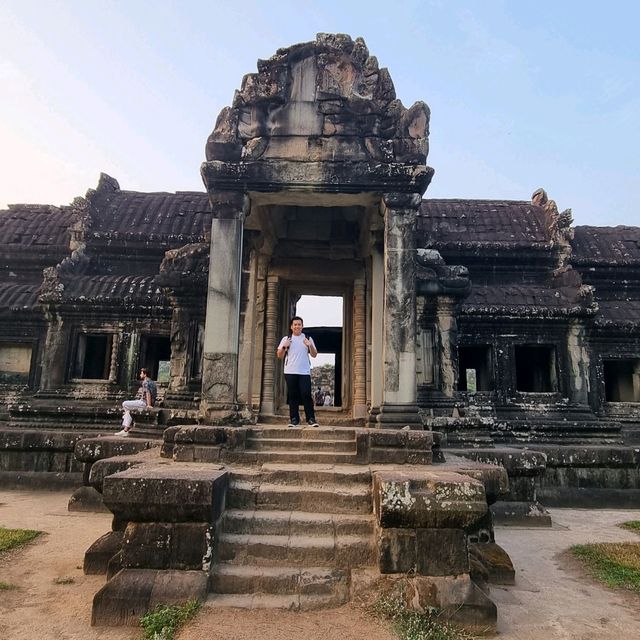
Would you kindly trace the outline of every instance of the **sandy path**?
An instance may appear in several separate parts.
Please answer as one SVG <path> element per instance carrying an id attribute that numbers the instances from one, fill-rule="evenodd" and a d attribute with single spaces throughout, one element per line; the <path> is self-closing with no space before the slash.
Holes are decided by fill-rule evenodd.
<path id="1" fill-rule="evenodd" d="M 555 525 L 552 530 L 499 528 L 496 539 L 508 550 L 516 565 L 518 584 L 514 587 L 491 589 L 499 610 L 499 638 L 506 640 L 616 640 L 640 637 L 640 597 L 617 593 L 593 584 L 574 567 L 562 569 L 557 556 L 572 544 L 590 541 L 638 540 L 637 535 L 615 527 L 616 522 L 640 518 L 640 511 L 605 511 L 553 510 Z M 0 526 L 41 529 L 48 533 L 41 540 L 0 560 L 0 580 L 18 586 L 16 591 L 0 591 L 0 639 L 5 640 L 132 640 L 140 637 L 140 631 L 132 628 L 90 628 L 92 595 L 105 583 L 101 576 L 84 576 L 81 570 L 85 548 L 110 528 L 110 515 L 104 514 L 69 513 L 66 508 L 68 493 L 0 490 Z M 196 622 L 182 632 L 180 640 L 356 640 L 392 640 L 392 634 L 357 609 L 348 606 L 341 609 L 300 614 L 286 612 L 203 609 Z M 73 578 L 71 584 L 56 584 L 59 578 Z"/>

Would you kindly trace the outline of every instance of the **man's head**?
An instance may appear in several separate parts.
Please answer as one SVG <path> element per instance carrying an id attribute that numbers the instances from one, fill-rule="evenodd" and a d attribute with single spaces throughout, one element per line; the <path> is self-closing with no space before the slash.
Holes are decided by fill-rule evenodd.
<path id="1" fill-rule="evenodd" d="M 139 377 L 143 380 L 147 378 L 148 378 L 148 370 L 145 368 L 141 368 L 140 371 Z"/>
<path id="2" fill-rule="evenodd" d="M 300 316 L 295 316 L 291 319 L 290 328 L 293 335 L 297 336 L 301 335 L 303 327 L 303 320 Z"/>

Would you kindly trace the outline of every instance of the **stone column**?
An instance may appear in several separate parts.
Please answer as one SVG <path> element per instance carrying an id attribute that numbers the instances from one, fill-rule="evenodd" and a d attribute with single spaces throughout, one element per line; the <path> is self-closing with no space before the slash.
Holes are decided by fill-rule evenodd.
<path id="1" fill-rule="evenodd" d="M 377 421 L 382 427 L 402 427 L 406 425 L 421 428 L 416 402 L 416 300 L 415 277 L 416 229 L 417 212 L 421 202 L 421 194 L 387 193 L 382 197 L 385 206 L 384 255 L 384 366 L 383 401 Z"/>
<path id="2" fill-rule="evenodd" d="M 263 378 L 261 412 L 267 414 L 275 414 L 275 381 L 276 359 L 276 350 L 278 342 L 277 332 L 278 320 L 278 289 L 279 281 L 277 277 L 270 275 L 267 279 L 267 297 L 266 316 L 265 339 L 265 350 L 263 364 Z"/>
<path id="3" fill-rule="evenodd" d="M 362 418 L 366 416 L 366 327 L 365 300 L 365 281 L 357 278 L 354 282 L 353 305 L 353 349 L 354 353 L 353 360 L 353 418 Z"/>
<path id="4" fill-rule="evenodd" d="M 65 372 L 66 354 L 69 343 L 69 331 L 66 324 L 58 313 L 47 312 L 46 317 L 48 322 L 46 338 L 42 352 L 41 366 L 42 366 L 39 386 L 40 390 L 44 391 L 57 389 L 63 385 L 65 381 Z"/>
<path id="5" fill-rule="evenodd" d="M 371 388 L 370 396 L 371 402 L 371 418 L 372 422 L 379 412 L 383 397 L 383 341 L 384 293 L 384 258 L 376 243 L 372 248 L 371 255 L 372 259 L 371 314 Z"/>
<path id="6" fill-rule="evenodd" d="M 213 213 L 208 290 L 206 313 L 202 381 L 202 413 L 218 409 L 235 409 L 237 390 L 239 311 L 243 230 L 244 219 L 248 204 L 248 198 L 243 192 L 214 192 L 210 194 Z"/>
<path id="7" fill-rule="evenodd" d="M 172 314 L 170 335 L 171 351 L 169 393 L 184 393 L 187 389 L 189 377 L 189 352 L 188 354 L 189 341 L 190 315 L 188 311 L 178 305 L 179 301 L 173 298 L 172 303 L 177 306 L 173 307 Z"/>
<path id="8" fill-rule="evenodd" d="M 589 378 L 590 360 L 588 351 L 586 345 L 586 333 L 584 325 L 580 320 L 570 320 L 567 336 L 567 347 L 569 370 L 568 390 L 569 398 L 572 402 L 579 404 L 587 405 L 589 401 L 590 382 Z"/>
<path id="9" fill-rule="evenodd" d="M 453 397 L 457 388 L 458 376 L 457 322 L 456 315 L 456 300 L 447 296 L 438 297 L 436 313 L 440 350 L 440 383 L 442 393 L 448 397 Z"/>

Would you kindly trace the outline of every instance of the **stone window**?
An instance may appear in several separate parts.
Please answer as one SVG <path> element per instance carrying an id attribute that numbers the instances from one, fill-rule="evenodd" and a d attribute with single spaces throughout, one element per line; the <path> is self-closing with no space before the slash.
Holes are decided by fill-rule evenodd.
<path id="1" fill-rule="evenodd" d="M 476 345 L 472 346 L 460 346 L 458 351 L 459 371 L 458 389 L 461 391 L 474 392 L 487 392 L 494 389 L 493 380 L 492 351 L 490 345 Z"/>
<path id="2" fill-rule="evenodd" d="M 8 343 L 0 343 L 0 384 L 28 384 L 32 354 L 32 344 Z"/>
<path id="3" fill-rule="evenodd" d="M 619 359 L 617 360 L 604 360 L 603 364 L 606 400 L 609 402 L 640 402 L 640 359 Z"/>
<path id="4" fill-rule="evenodd" d="M 74 362 L 72 374 L 72 378 L 81 379 L 105 380 L 109 379 L 113 341 L 113 334 L 97 334 L 81 333 L 77 337 Z"/>
<path id="5" fill-rule="evenodd" d="M 169 382 L 171 350 L 170 338 L 168 336 L 154 335 L 142 335 L 140 343 L 140 366 L 147 369 L 151 378 L 161 383 Z"/>
<path id="6" fill-rule="evenodd" d="M 515 345 L 516 387 L 518 391 L 533 393 L 548 393 L 557 391 L 556 354 L 555 346 L 550 345 Z"/>

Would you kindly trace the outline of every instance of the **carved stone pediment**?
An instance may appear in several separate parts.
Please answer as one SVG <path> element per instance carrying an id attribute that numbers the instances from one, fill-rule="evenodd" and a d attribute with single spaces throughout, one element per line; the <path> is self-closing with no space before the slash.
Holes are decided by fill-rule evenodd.
<path id="1" fill-rule="evenodd" d="M 424 164 L 428 153 L 429 109 L 425 103 L 417 102 L 407 110 L 396 97 L 394 86 L 387 69 L 379 68 L 377 59 L 370 55 L 364 40 L 339 34 L 319 34 L 314 41 L 279 50 L 272 58 L 258 62 L 258 72 L 246 75 L 231 107 L 223 109 L 207 142 L 206 155 L 208 161 L 243 162 L 271 159 L 324 162 L 373 161 L 383 163 Z"/>

